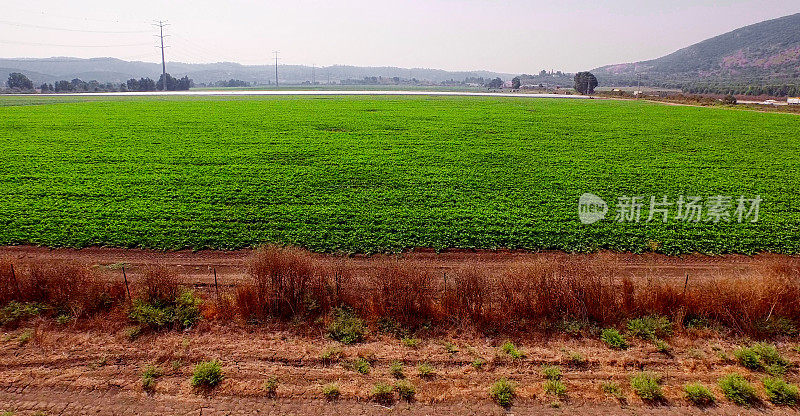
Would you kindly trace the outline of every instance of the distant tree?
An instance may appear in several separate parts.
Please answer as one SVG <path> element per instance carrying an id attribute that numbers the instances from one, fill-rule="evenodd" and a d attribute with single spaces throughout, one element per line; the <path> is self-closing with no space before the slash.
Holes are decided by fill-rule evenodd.
<path id="1" fill-rule="evenodd" d="M 53 92 L 54 90 L 53 84 L 43 83 L 39 88 L 42 93 L 44 93 Z"/>
<path id="2" fill-rule="evenodd" d="M 539 74 L 540 77 L 544 77 L 548 75 L 547 71 L 545 70 L 541 70 Z"/>
<path id="3" fill-rule="evenodd" d="M 22 73 L 14 72 L 15 73 L 10 73 L 7 82 L 7 87 L 11 89 L 28 90 L 33 90 L 34 86 L 33 82 L 26 76 Z"/>
<path id="4" fill-rule="evenodd" d="M 185 76 L 181 79 L 177 79 L 173 77 L 168 73 L 166 74 L 166 90 L 170 91 L 183 90 L 189 90 L 193 84 L 192 80 Z M 163 73 L 156 84 L 157 90 L 164 90 L 164 74 Z"/>
<path id="5" fill-rule="evenodd" d="M 737 104 L 737 100 L 735 96 L 730 94 L 728 95 L 726 95 L 723 100 L 722 100 L 724 104 L 733 105 Z"/>
<path id="6" fill-rule="evenodd" d="M 590 72 L 578 72 L 574 77 L 574 86 L 575 90 L 582 94 L 590 94 L 594 93 L 595 88 L 598 86 L 598 82 L 595 76 Z"/>
<path id="7" fill-rule="evenodd" d="M 73 91 L 73 87 L 71 83 L 70 82 L 65 80 L 60 80 L 62 81 L 57 81 L 54 86 L 54 91 L 58 93 L 61 92 L 69 92 Z"/>
<path id="8" fill-rule="evenodd" d="M 497 89 L 502 88 L 503 84 L 503 80 L 501 78 L 497 77 L 489 82 L 486 86 L 490 89 Z"/>
<path id="9" fill-rule="evenodd" d="M 521 80 L 519 76 L 512 78 L 512 88 L 515 89 L 519 89 L 521 85 Z"/>
<path id="10" fill-rule="evenodd" d="M 78 78 L 76 78 L 70 81 L 74 91 L 88 91 L 89 87 L 87 83 Z"/>

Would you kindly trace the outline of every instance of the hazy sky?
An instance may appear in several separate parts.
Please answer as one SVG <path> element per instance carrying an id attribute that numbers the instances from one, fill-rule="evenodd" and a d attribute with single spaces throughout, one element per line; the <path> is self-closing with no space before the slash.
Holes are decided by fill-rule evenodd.
<path id="1" fill-rule="evenodd" d="M 281 63 L 296 64 L 422 67 L 455 70 L 484 69 L 510 73 L 535 72 L 542 69 L 559 69 L 572 72 L 608 64 L 655 58 L 702 40 L 748 24 L 800 12 L 800 0 L 547 0 L 509 1 L 473 0 L 350 1 L 282 0 L 260 1 L 229 0 L 225 1 L 191 0 L 118 2 L 105 0 L 33 0 L 2 5 L 0 17 L 0 57 L 105 56 L 156 62 L 160 60 L 152 20 L 159 19 L 170 21 L 167 56 L 169 61 L 194 62 L 234 61 L 246 64 L 272 63 L 272 50 L 280 50 Z"/>

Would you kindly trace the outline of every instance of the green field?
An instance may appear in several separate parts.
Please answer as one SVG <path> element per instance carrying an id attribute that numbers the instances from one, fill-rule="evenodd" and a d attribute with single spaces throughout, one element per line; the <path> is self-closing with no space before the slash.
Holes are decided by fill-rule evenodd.
<path id="1" fill-rule="evenodd" d="M 202 248 L 234 249 L 272 242 L 295 244 L 319 251 L 376 252 L 422 247 L 453 247 L 551 249 L 583 251 L 605 248 L 634 251 L 691 252 L 800 252 L 800 117 L 788 114 L 768 114 L 720 108 L 695 108 L 622 101 L 465 97 L 292 97 L 81 99 L 72 97 L 36 98 L 0 98 L 0 244 L 33 244 L 76 247 L 100 245 L 165 249 Z M 650 196 L 762 196 L 759 223 L 668 222 L 614 223 L 615 200 L 622 195 L 648 196 L 642 220 L 646 219 Z M 610 203 L 609 219 L 589 226 L 578 222 L 577 198 L 585 192 L 595 193 Z"/>

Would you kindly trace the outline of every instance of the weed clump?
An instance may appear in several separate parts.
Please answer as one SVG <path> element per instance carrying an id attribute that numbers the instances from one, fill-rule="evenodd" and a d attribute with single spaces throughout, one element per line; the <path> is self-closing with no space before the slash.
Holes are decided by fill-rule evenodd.
<path id="1" fill-rule="evenodd" d="M 713 405 L 716 399 L 709 389 L 700 383 L 691 383 L 684 386 L 684 392 L 686 399 L 694 405 L 703 407 Z"/>
<path id="2" fill-rule="evenodd" d="M 332 320 L 328 327 L 328 333 L 331 338 L 345 344 L 351 344 L 362 341 L 366 332 L 366 327 L 364 323 L 352 310 L 345 308 L 337 308 L 332 313 Z"/>
<path id="3" fill-rule="evenodd" d="M 330 365 L 335 362 L 338 362 L 343 356 L 343 352 L 341 348 L 335 347 L 330 347 L 325 350 L 320 356 L 323 365 Z"/>
<path id="4" fill-rule="evenodd" d="M 435 369 L 428 363 L 423 363 L 418 366 L 418 373 L 421 378 L 431 378 L 435 376 Z"/>
<path id="5" fill-rule="evenodd" d="M 277 377 L 273 376 L 268 379 L 264 382 L 263 388 L 268 398 L 273 398 L 277 397 L 277 390 L 279 383 Z"/>
<path id="6" fill-rule="evenodd" d="M 672 325 L 666 317 L 657 315 L 643 317 L 629 320 L 627 326 L 629 333 L 633 336 L 645 340 L 654 341 L 658 339 L 667 337 L 672 334 Z"/>
<path id="7" fill-rule="evenodd" d="M 351 363 L 352 369 L 357 372 L 365 375 L 370 373 L 371 367 L 369 361 L 368 361 L 362 357 L 359 357 Z"/>
<path id="8" fill-rule="evenodd" d="M 621 388 L 618 384 L 610 381 L 601 383 L 601 390 L 605 393 L 613 396 L 618 400 L 624 400 L 624 396 Z"/>
<path id="9" fill-rule="evenodd" d="M 0 326 L 4 325 L 15 324 L 23 320 L 40 315 L 43 311 L 47 310 L 47 306 L 36 302 L 23 302 L 11 301 L 0 310 Z"/>
<path id="10" fill-rule="evenodd" d="M 208 361 L 202 362 L 196 365 L 191 380 L 191 386 L 198 388 L 212 388 L 219 384 L 224 378 L 220 362 L 215 360 L 216 361 Z"/>
<path id="11" fill-rule="evenodd" d="M 749 347 L 743 347 L 735 351 L 734 355 L 741 365 L 746 368 L 757 371 L 765 371 L 775 376 L 784 374 L 788 368 L 790 362 L 783 358 L 775 346 L 764 343 L 757 343 Z"/>
<path id="12" fill-rule="evenodd" d="M 798 400 L 798 387 L 795 385 L 787 383 L 783 379 L 775 377 L 765 377 L 762 381 L 767 397 L 773 404 L 781 406 L 793 406 L 797 404 Z"/>
<path id="13" fill-rule="evenodd" d="M 629 348 L 629 344 L 623 335 L 619 333 L 616 329 L 611 328 L 607 328 L 602 331 L 601 336 L 601 340 L 607 344 L 610 348 L 618 350 L 625 350 Z"/>
<path id="14" fill-rule="evenodd" d="M 661 386 L 661 376 L 652 372 L 644 371 L 634 375 L 631 379 L 631 387 L 638 396 L 644 400 L 654 402 L 664 400 L 664 395 Z"/>
<path id="15" fill-rule="evenodd" d="M 147 365 L 144 370 L 141 377 L 141 383 L 142 387 L 145 392 L 151 393 L 155 391 L 156 381 L 162 375 L 162 371 L 159 367 L 151 365 Z"/>
<path id="16" fill-rule="evenodd" d="M 200 298 L 195 296 L 193 292 L 186 291 L 182 293 L 171 301 L 165 302 L 160 301 L 151 303 L 143 299 L 138 299 L 134 301 L 129 316 L 134 321 L 143 326 L 156 330 L 167 328 L 176 328 L 181 329 L 190 327 L 196 323 L 200 318 L 200 313 L 199 306 L 201 302 Z"/>
<path id="17" fill-rule="evenodd" d="M 371 393 L 371 397 L 374 402 L 384 405 L 390 405 L 394 402 L 393 387 L 390 385 L 383 383 L 377 383 L 373 388 Z"/>
<path id="18" fill-rule="evenodd" d="M 405 337 L 401 339 L 402 344 L 407 347 L 410 348 L 417 348 L 419 344 L 419 339 L 415 338 L 414 338 Z"/>
<path id="19" fill-rule="evenodd" d="M 556 366 L 548 365 L 542 366 L 542 373 L 546 380 L 560 380 L 562 376 L 562 372 L 560 367 Z"/>
<path id="20" fill-rule="evenodd" d="M 738 374 L 731 374 L 722 378 L 718 381 L 718 385 L 727 399 L 736 404 L 741 406 L 750 405 L 757 402 L 758 400 L 755 388 L 742 376 Z"/>
<path id="21" fill-rule="evenodd" d="M 414 400 L 416 392 L 415 387 L 410 381 L 406 380 L 400 380 L 395 383 L 394 389 L 398 392 L 399 397 L 407 402 L 411 402 Z"/>
<path id="22" fill-rule="evenodd" d="M 493 384 L 490 390 L 490 396 L 496 403 L 502 407 L 507 408 L 511 406 L 516 395 L 516 385 L 504 377 Z"/>
<path id="23" fill-rule="evenodd" d="M 322 393 L 326 400 L 331 401 L 335 401 L 339 399 L 340 395 L 340 389 L 338 383 L 331 383 L 322 387 Z"/>
<path id="24" fill-rule="evenodd" d="M 390 363 L 389 369 L 390 373 L 394 378 L 398 379 L 402 379 L 406 376 L 404 376 L 403 367 L 402 363 L 398 361 L 394 361 Z"/>
<path id="25" fill-rule="evenodd" d="M 554 396 L 558 398 L 563 398 L 566 396 L 567 388 L 565 384 L 561 381 L 557 379 L 549 379 L 543 383 L 543 388 L 546 393 Z"/>
<path id="26" fill-rule="evenodd" d="M 512 342 L 508 341 L 501 346 L 501 351 L 514 360 L 518 360 L 525 357 L 525 353 L 521 350 L 516 347 Z"/>

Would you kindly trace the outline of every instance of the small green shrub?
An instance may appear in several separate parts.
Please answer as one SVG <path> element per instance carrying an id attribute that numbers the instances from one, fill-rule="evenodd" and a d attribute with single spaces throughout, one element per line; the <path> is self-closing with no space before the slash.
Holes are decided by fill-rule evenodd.
<path id="1" fill-rule="evenodd" d="M 335 347 L 330 347 L 323 351 L 323 352 L 320 356 L 323 365 L 329 365 L 340 360 L 343 356 L 343 352 L 341 348 Z"/>
<path id="2" fill-rule="evenodd" d="M 684 386 L 684 391 L 686 399 L 693 404 L 697 406 L 709 406 L 713 404 L 716 399 L 709 389 L 700 383 L 691 383 Z"/>
<path id="3" fill-rule="evenodd" d="M 775 377 L 765 377 L 762 381 L 767 397 L 773 404 L 781 406 L 793 406 L 797 404 L 798 400 L 798 387 L 795 385 L 787 383 L 783 379 Z"/>
<path id="4" fill-rule="evenodd" d="M 35 303 L 28 303 L 13 301 L 9 301 L 0 311 L 0 326 L 9 324 L 13 324 L 23 320 L 37 316 L 48 309 L 46 305 Z"/>
<path id="5" fill-rule="evenodd" d="M 775 376 L 784 374 L 788 368 L 789 363 L 779 352 L 775 346 L 764 343 L 757 343 L 749 347 L 743 347 L 735 351 L 734 355 L 741 365 L 746 368 L 757 371 L 765 371 Z"/>
<path id="6" fill-rule="evenodd" d="M 72 318 L 70 315 L 66 314 L 61 314 L 56 317 L 56 321 L 59 325 L 63 326 L 69 324 L 67 323 L 71 322 Z"/>
<path id="7" fill-rule="evenodd" d="M 720 379 L 718 383 L 719 386 L 726 398 L 737 405 L 748 405 L 757 402 L 757 396 L 755 388 L 742 376 L 738 374 L 730 374 Z"/>
<path id="8" fill-rule="evenodd" d="M 400 380 L 395 383 L 394 389 L 398 392 L 400 399 L 410 402 L 414 400 L 416 392 L 415 387 L 410 381 L 406 380 Z"/>
<path id="9" fill-rule="evenodd" d="M 516 393 L 516 385 L 504 377 L 493 384 L 490 390 L 490 396 L 499 406 L 506 408 L 510 407 L 513 403 Z"/>
<path id="10" fill-rule="evenodd" d="M 352 310 L 345 308 L 337 308 L 332 313 L 332 320 L 328 327 L 328 333 L 331 338 L 346 344 L 351 344 L 362 341 L 366 333 L 366 327 L 364 323 Z"/>
<path id="11" fill-rule="evenodd" d="M 418 373 L 420 377 L 425 378 L 430 378 L 434 376 L 435 376 L 435 369 L 428 363 L 423 363 L 418 366 Z"/>
<path id="12" fill-rule="evenodd" d="M 610 381 L 601 383 L 601 390 L 605 393 L 611 395 L 619 400 L 623 400 L 624 398 L 621 387 L 616 383 Z"/>
<path id="13" fill-rule="evenodd" d="M 664 399 L 663 391 L 660 384 L 661 382 L 661 376 L 652 372 L 644 371 L 638 373 L 631 378 L 631 386 L 635 393 L 641 398 L 646 401 L 659 401 Z"/>
<path id="14" fill-rule="evenodd" d="M 273 376 L 266 380 L 263 386 L 263 390 L 265 391 L 267 397 L 271 398 L 275 398 L 277 395 L 277 390 L 279 383 L 277 377 Z"/>
<path id="15" fill-rule="evenodd" d="M 475 369 L 479 370 L 483 368 L 485 366 L 486 362 L 485 360 L 479 357 L 474 359 L 471 364 Z"/>
<path id="16" fill-rule="evenodd" d="M 365 358 L 359 357 L 352 362 L 352 366 L 353 370 L 361 374 L 369 374 L 371 367 L 370 363 Z"/>
<path id="17" fill-rule="evenodd" d="M 394 361 L 390 363 L 389 370 L 391 375 L 397 379 L 402 379 L 404 378 L 403 365 L 400 361 Z"/>
<path id="18" fill-rule="evenodd" d="M 549 379 L 543 383 L 543 388 L 546 393 L 554 396 L 558 398 L 562 398 L 566 396 L 567 389 L 565 384 L 561 381 L 557 379 Z"/>
<path id="19" fill-rule="evenodd" d="M 576 351 L 569 351 L 567 357 L 568 361 L 570 365 L 578 367 L 586 365 L 587 361 L 583 355 Z"/>
<path id="20" fill-rule="evenodd" d="M 660 353 L 669 355 L 671 352 L 671 346 L 666 342 L 662 340 L 658 339 L 657 338 L 654 342 L 656 348 Z"/>
<path id="21" fill-rule="evenodd" d="M 405 337 L 401 339 L 401 343 L 405 346 L 409 348 L 417 348 L 419 344 L 419 340 L 420 339 L 414 338 Z"/>
<path id="22" fill-rule="evenodd" d="M 162 371 L 159 367 L 151 365 L 147 365 L 142 374 L 142 387 L 144 391 L 151 393 L 155 391 L 156 381 L 162 375 Z"/>
<path id="23" fill-rule="evenodd" d="M 192 291 L 186 291 L 177 296 L 172 302 L 168 303 L 154 302 L 156 303 L 150 303 L 140 299 L 134 301 L 129 314 L 130 319 L 142 325 L 155 330 L 161 329 L 169 327 L 186 328 L 190 327 L 196 323 L 200 318 L 200 313 L 199 306 L 201 302 L 200 298 L 195 296 Z"/>
<path id="24" fill-rule="evenodd" d="M 196 365 L 191 380 L 191 384 L 193 387 L 212 388 L 220 383 L 224 378 L 220 362 L 215 360 L 216 361 L 208 361 L 202 362 Z"/>
<path id="25" fill-rule="evenodd" d="M 761 363 L 758 355 L 753 349 L 744 347 L 735 351 L 734 355 L 741 365 L 746 368 L 753 370 L 759 370 L 761 367 Z"/>
<path id="26" fill-rule="evenodd" d="M 30 342 L 34 335 L 34 332 L 30 329 L 26 329 L 18 336 L 17 340 L 20 346 L 23 346 Z"/>
<path id="27" fill-rule="evenodd" d="M 340 395 L 340 389 L 338 383 L 331 383 L 322 387 L 322 393 L 325 398 L 329 401 L 335 401 L 339 399 Z"/>
<path id="28" fill-rule="evenodd" d="M 672 325 L 666 317 L 655 315 L 654 315 L 628 320 L 627 327 L 630 334 L 635 337 L 646 340 L 653 340 L 670 336 L 672 333 Z"/>
<path id="29" fill-rule="evenodd" d="M 601 336 L 601 340 L 607 344 L 610 348 L 618 350 L 625 350 L 629 348 L 629 346 L 626 340 L 623 335 L 619 333 L 616 329 L 611 328 L 607 328 L 602 331 Z"/>
<path id="30" fill-rule="evenodd" d="M 374 402 L 384 405 L 389 405 L 394 402 L 393 387 L 387 384 L 383 383 L 377 383 L 373 388 L 371 393 L 371 397 Z"/>
<path id="31" fill-rule="evenodd" d="M 548 380 L 560 380 L 562 376 L 562 372 L 560 367 L 551 365 L 546 365 L 542 367 L 542 373 L 544 377 Z"/>
<path id="32" fill-rule="evenodd" d="M 459 350 L 456 345 L 450 342 L 444 342 L 443 345 L 447 353 L 453 355 L 459 352 Z"/>
<path id="33" fill-rule="evenodd" d="M 504 343 L 501 347 L 501 351 L 513 359 L 516 360 L 524 358 L 525 356 L 524 352 L 517 348 L 514 343 L 508 342 Z"/>

